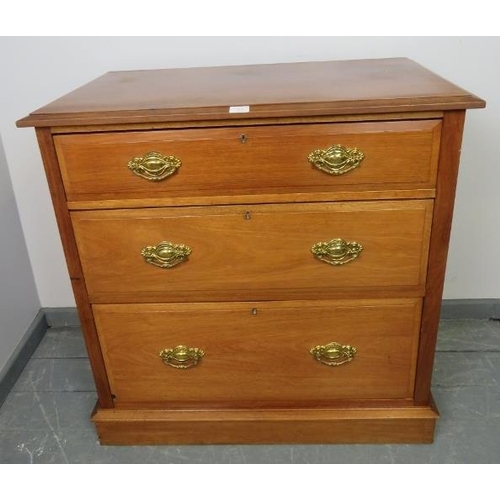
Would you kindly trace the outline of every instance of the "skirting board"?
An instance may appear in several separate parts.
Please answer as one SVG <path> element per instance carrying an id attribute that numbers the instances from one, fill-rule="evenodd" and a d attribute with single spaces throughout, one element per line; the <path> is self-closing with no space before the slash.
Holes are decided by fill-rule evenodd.
<path id="1" fill-rule="evenodd" d="M 442 304 L 441 313 L 441 319 L 493 319 L 497 320 L 500 319 L 500 299 L 445 299 Z"/>
<path id="2" fill-rule="evenodd" d="M 46 321 L 49 327 L 63 327 L 80 326 L 80 320 L 77 311 L 76 307 L 48 307 L 42 309 L 45 314 Z"/>
<path id="3" fill-rule="evenodd" d="M 19 377 L 27 363 L 45 334 L 48 327 L 45 317 L 45 312 L 40 310 L 30 325 L 28 329 L 22 338 L 18 346 L 3 369 L 0 373 L 0 406 L 1 406 Z"/>

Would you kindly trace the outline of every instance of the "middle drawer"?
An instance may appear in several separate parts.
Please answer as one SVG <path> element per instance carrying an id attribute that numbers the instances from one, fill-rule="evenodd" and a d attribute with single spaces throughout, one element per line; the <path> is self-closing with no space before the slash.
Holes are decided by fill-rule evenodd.
<path id="1" fill-rule="evenodd" d="M 76 212 L 72 214 L 76 238 L 91 302 L 126 302 L 232 300 L 266 300 L 292 298 L 318 298 L 358 296 L 388 289 L 392 295 L 398 291 L 407 296 L 423 295 L 433 201 L 427 200 L 402 201 L 268 205 Z"/>

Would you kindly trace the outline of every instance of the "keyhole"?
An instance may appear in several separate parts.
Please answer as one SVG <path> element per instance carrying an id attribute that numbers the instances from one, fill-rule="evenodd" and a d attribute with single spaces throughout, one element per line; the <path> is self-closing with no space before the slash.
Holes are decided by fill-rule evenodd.
<path id="1" fill-rule="evenodd" d="M 243 133 L 240 137 L 240 142 L 243 144 L 245 144 L 247 139 L 247 136 L 244 134 Z"/>
<path id="2" fill-rule="evenodd" d="M 244 218 L 246 220 L 250 220 L 251 218 L 251 212 L 247 211 L 246 213 L 245 211 Z"/>
<path id="3" fill-rule="evenodd" d="M 257 308 L 252 308 L 251 313 L 253 315 L 257 315 Z"/>

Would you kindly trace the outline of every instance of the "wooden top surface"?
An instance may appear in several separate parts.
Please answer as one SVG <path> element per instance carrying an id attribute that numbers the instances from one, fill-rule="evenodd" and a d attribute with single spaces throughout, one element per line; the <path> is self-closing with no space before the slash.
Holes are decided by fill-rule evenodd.
<path id="1" fill-rule="evenodd" d="M 484 101 L 408 59 L 407 58 L 317 62 L 157 70 L 110 72 L 30 114 L 17 122 L 17 126 L 54 126 L 146 123 L 150 122 L 279 117 L 447 110 L 485 107 Z M 250 106 L 249 113 L 229 113 L 230 106 Z"/>

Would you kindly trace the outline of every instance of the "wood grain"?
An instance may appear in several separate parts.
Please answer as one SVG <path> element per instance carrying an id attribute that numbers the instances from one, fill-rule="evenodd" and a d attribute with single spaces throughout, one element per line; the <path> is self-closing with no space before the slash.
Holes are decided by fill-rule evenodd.
<path id="1" fill-rule="evenodd" d="M 204 444 L 215 443 L 222 444 L 307 443 L 311 444 L 348 443 L 432 443 L 438 413 L 433 406 L 411 407 L 404 408 L 357 408 L 339 409 L 247 410 L 172 411 L 111 410 L 95 409 L 93 420 L 102 444 L 157 444 Z"/>
<path id="2" fill-rule="evenodd" d="M 83 273 L 79 258 L 69 212 L 66 205 L 66 199 L 51 135 L 49 129 L 37 129 L 37 135 L 57 221 L 65 255 L 74 295 L 78 310 L 81 325 L 92 369 L 101 407 L 106 408 L 114 407 L 107 379 L 105 367 L 89 301 Z"/>
<path id="3" fill-rule="evenodd" d="M 236 205 L 251 204 L 331 202 L 344 201 L 380 200 L 433 199 L 435 195 L 435 189 L 406 189 L 404 185 L 393 185 L 390 190 L 380 185 L 376 186 L 366 185 L 361 188 L 354 185 L 346 188 L 341 191 L 318 192 L 310 193 L 290 193 L 283 189 L 273 191 L 273 193 L 259 194 L 257 189 L 254 194 L 247 193 L 236 195 L 212 195 L 187 197 L 183 196 L 157 198 L 107 199 L 99 200 L 105 196 L 95 195 L 92 200 L 72 201 L 67 203 L 69 210 L 93 210 L 127 208 L 173 207 L 192 206 Z M 74 199 L 79 199 L 79 196 L 74 196 Z"/>
<path id="4" fill-rule="evenodd" d="M 218 119 L 262 118 L 271 117 L 357 114 L 458 109 L 484 107 L 484 101 L 434 74 L 408 58 L 370 60 L 310 62 L 301 63 L 141 71 L 111 72 L 40 109 L 18 122 L 18 126 L 60 126 Z M 250 105 L 249 113 L 229 113 L 229 106 Z"/>
<path id="5" fill-rule="evenodd" d="M 306 407 L 337 398 L 407 398 L 413 395 L 414 369 L 420 324 L 421 299 L 401 299 L 381 301 L 313 301 L 191 304 L 119 305 L 94 305 L 93 309 L 116 407 L 123 403 L 132 402 L 140 407 L 142 403 L 155 402 L 164 404 L 197 403 L 203 408 L 229 404 L 233 407 L 279 406 L 283 400 L 292 401 L 295 407 Z M 309 352 L 313 347 L 332 342 L 357 347 L 357 352 L 353 361 L 337 367 L 330 367 L 317 362 Z M 172 348 L 178 345 L 201 348 L 206 353 L 198 366 L 185 370 L 179 370 L 164 364 L 158 354 L 161 350 Z"/>
<path id="6" fill-rule="evenodd" d="M 95 196 L 93 200 L 75 201 L 68 202 L 67 205 L 70 210 L 92 210 L 130 208 L 175 207 L 204 206 L 258 204 L 281 203 L 301 203 L 375 200 L 433 199 L 435 195 L 435 189 L 406 189 L 402 186 L 395 185 L 391 190 L 384 189 L 384 186 L 365 186 L 365 189 L 360 189 L 356 186 L 350 186 L 342 191 L 306 193 L 288 193 L 283 190 L 277 190 L 271 194 L 247 193 L 236 195 L 212 195 L 188 197 L 183 196 L 156 198 L 108 199 L 99 200 L 100 196 Z"/>
<path id="7" fill-rule="evenodd" d="M 53 135 L 73 133 L 81 133 L 150 130 L 196 128 L 241 126 L 299 124 L 359 122 L 434 119 L 442 119 L 443 111 L 429 111 L 422 112 L 380 113 L 349 115 L 295 116 L 268 118 L 241 118 L 236 121 L 231 119 L 187 121 L 143 123 L 123 123 L 94 125 L 58 126 L 50 127 Z"/>
<path id="8" fill-rule="evenodd" d="M 426 293 L 423 305 L 421 339 L 420 343 L 415 400 L 417 404 L 425 404 L 429 399 L 435 348 L 439 323 L 440 314 L 452 220 L 460 156 L 462 135 L 465 117 L 465 112 L 460 111 L 446 113 L 443 120 L 443 126 L 439 172 L 431 236 L 427 277 Z"/>
<path id="9" fill-rule="evenodd" d="M 121 199 L 119 200 L 185 196 L 247 194 L 253 192 L 263 194 L 277 191 L 294 192 L 342 191 L 354 185 L 359 191 L 368 186 L 390 189 L 395 185 L 405 188 L 433 188 L 435 184 L 440 134 L 440 121 L 436 120 L 369 123 L 244 127 L 117 133 L 76 134 L 56 136 L 55 143 L 68 200 Z M 326 149 L 337 144 L 361 150 L 365 156 L 359 167 L 343 175 L 333 176 L 314 168 L 308 160 L 308 154 L 317 149 Z M 183 163 L 176 174 L 159 182 L 152 182 L 137 176 L 127 168 L 128 161 L 152 151 L 179 158 Z"/>
<path id="10" fill-rule="evenodd" d="M 148 300 L 148 293 L 161 294 L 164 300 L 175 300 L 179 293 L 188 292 L 192 301 L 205 300 L 204 292 L 216 290 L 221 300 L 232 300 L 234 293 L 246 300 L 252 300 L 257 292 L 266 291 L 268 299 L 285 298 L 289 289 L 318 297 L 332 289 L 346 291 L 404 286 L 410 288 L 424 286 L 432 206 L 430 199 L 416 201 L 285 205 L 255 205 L 222 207 L 76 212 L 72 217 L 80 255 L 91 300 L 96 301 L 99 293 L 105 302 Z M 359 242 L 365 248 L 357 260 L 341 266 L 331 266 L 314 258 L 311 248 L 315 243 L 329 241 L 335 238 Z M 158 244 L 162 241 L 188 245 L 192 250 L 189 260 L 171 269 L 162 269 L 145 262 L 140 253 L 145 246 Z"/>

